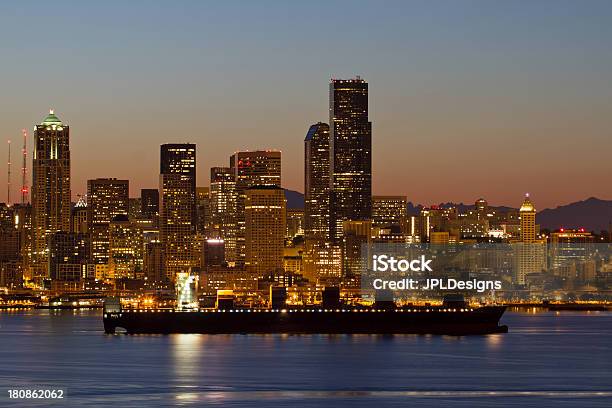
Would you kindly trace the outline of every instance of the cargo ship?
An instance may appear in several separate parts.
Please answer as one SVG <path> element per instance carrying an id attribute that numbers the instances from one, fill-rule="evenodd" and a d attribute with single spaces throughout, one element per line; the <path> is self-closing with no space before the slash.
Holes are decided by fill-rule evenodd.
<path id="1" fill-rule="evenodd" d="M 119 331 L 129 334 L 160 334 L 183 333 L 222 334 L 280 333 L 293 334 L 421 334 L 464 335 L 502 333 L 508 332 L 508 326 L 498 324 L 507 306 L 499 305 L 472 307 L 461 298 L 446 298 L 440 306 L 396 306 L 394 302 L 376 302 L 371 306 L 346 306 L 339 302 L 339 291 L 325 291 L 322 304 L 309 306 L 290 306 L 281 301 L 271 301 L 271 308 L 261 309 L 234 307 L 231 301 L 218 298 L 216 308 L 204 309 L 182 310 L 171 308 L 147 309 L 123 309 L 118 298 L 108 298 L 104 305 L 103 320 L 105 332 L 111 334 Z"/>

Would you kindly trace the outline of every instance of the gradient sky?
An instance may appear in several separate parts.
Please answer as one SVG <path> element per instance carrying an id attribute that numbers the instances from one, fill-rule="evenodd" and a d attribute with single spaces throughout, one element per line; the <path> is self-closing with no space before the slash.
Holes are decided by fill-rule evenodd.
<path id="1" fill-rule="evenodd" d="M 612 200 L 612 2 L 608 1 L 481 1 L 256 1 L 4 2 L 0 5 L 0 155 L 7 156 L 6 139 L 14 139 L 13 198 L 18 197 L 20 130 L 41 122 L 50 107 L 71 127 L 72 193 L 84 193 L 87 179 L 99 177 L 130 178 L 132 196 L 139 195 L 139 188 L 158 186 L 159 144 L 166 142 L 195 142 L 198 149 L 198 185 L 207 185 L 210 166 L 227 165 L 230 153 L 242 149 L 275 148 L 283 151 L 283 185 L 303 192 L 303 140 L 310 123 L 328 120 L 328 78 L 361 75 L 370 82 L 370 109 L 373 126 L 373 189 L 375 194 L 405 194 L 413 202 L 428 204 L 444 201 L 471 202 L 483 195 L 492 204 L 519 205 L 524 192 L 530 192 L 538 210 L 594 196 Z M 6 169 L 1 169 L 0 186 L 6 186 Z M 0 202 L 6 199 L 6 187 L 1 188 Z"/>

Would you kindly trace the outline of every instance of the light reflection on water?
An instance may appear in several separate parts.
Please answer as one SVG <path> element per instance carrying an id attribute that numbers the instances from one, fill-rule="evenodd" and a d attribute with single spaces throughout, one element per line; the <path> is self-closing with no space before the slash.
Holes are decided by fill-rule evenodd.
<path id="1" fill-rule="evenodd" d="M 536 401 L 538 406 L 609 406 L 612 388 L 612 312 L 507 313 L 502 322 L 510 327 L 510 333 L 467 337 L 420 335 L 381 336 L 377 335 L 103 335 L 100 311 L 27 311 L 0 313 L 0 392 L 12 385 L 57 385 L 68 389 L 67 403 L 77 406 L 157 406 L 219 404 L 248 407 L 262 400 L 265 406 L 309 406 L 334 405 L 371 406 L 377 402 L 401 406 L 408 402 L 428 405 L 453 404 L 462 406 L 520 406 Z"/>

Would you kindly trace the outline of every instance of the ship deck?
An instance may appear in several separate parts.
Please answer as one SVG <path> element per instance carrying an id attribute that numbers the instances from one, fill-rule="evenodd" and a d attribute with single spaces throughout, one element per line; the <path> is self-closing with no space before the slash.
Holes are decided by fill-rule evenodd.
<path id="1" fill-rule="evenodd" d="M 167 334 L 172 333 L 206 333 L 210 334 L 231 333 L 247 334 L 252 333 L 348 333 L 397 334 L 405 333 L 428 334 L 446 334 L 457 335 L 498 333 L 507 331 L 507 326 L 499 326 L 499 321 L 505 310 L 505 306 L 489 306 L 474 308 L 450 308 L 433 306 L 391 309 L 361 308 L 341 308 L 333 309 L 311 308 L 263 309 L 202 309 L 195 311 L 178 311 L 171 309 L 130 309 L 104 313 L 104 325 L 106 333 L 115 333 L 117 329 L 124 329 L 128 334 L 143 333 Z"/>

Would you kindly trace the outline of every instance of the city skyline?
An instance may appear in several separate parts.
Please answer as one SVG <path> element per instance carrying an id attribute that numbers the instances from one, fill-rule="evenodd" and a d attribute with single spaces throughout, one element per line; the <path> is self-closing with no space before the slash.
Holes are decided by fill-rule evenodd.
<path id="1" fill-rule="evenodd" d="M 0 2 L 0 344 L 0 388 L 8 405 L 133 406 L 205 405 L 286 407 L 317 406 L 603 406 L 612 399 L 612 281 L 612 1 L 371 0 L 249 1 L 158 0 L 86 2 L 72 0 Z"/>
<path id="2" fill-rule="evenodd" d="M 11 159 L 11 203 L 7 204 L 16 204 L 20 203 L 22 190 L 22 186 L 20 185 L 22 168 L 16 166 L 20 165 L 22 150 L 15 151 L 13 148 Z M 472 200 L 468 197 L 465 201 L 459 200 L 454 200 L 450 197 L 443 198 L 438 201 L 430 201 L 420 202 L 416 200 L 412 200 L 410 195 L 407 195 L 402 192 L 395 191 L 394 194 L 377 194 L 373 191 L 372 196 L 396 195 L 403 195 L 407 196 L 407 203 L 412 203 L 413 205 L 434 206 L 445 203 L 465 204 L 472 205 L 475 200 L 490 197 L 486 193 L 476 194 Z M 73 179 L 80 177 L 74 177 L 74 172 L 71 172 L 69 191 L 71 189 L 71 200 L 74 204 L 82 197 L 88 195 L 88 184 L 91 180 L 102 179 L 116 179 L 121 177 L 98 177 L 91 179 L 84 180 L 84 188 L 74 185 Z M 210 187 L 210 171 L 214 169 L 224 167 L 221 165 L 214 165 L 208 168 L 203 169 L 199 168 L 200 164 L 197 171 L 196 182 L 198 186 Z M 34 188 L 32 180 L 32 161 L 30 157 L 35 154 L 34 150 L 28 149 L 27 156 L 27 179 L 29 184 L 26 187 L 26 202 L 31 202 L 29 195 Z M 154 186 L 140 186 L 136 185 L 129 188 L 129 198 L 139 198 L 142 190 L 148 190 L 155 189 Z M 241 153 L 274 152 L 282 153 L 282 150 L 271 148 L 239 151 L 235 150 L 231 156 Z M 49 117 L 53 117 L 61 121 L 56 114 L 54 109 L 49 109 L 47 116 L 38 124 L 34 125 L 34 129 L 47 121 Z M 304 181 L 302 178 L 302 185 L 294 187 L 288 187 L 283 183 L 282 188 L 299 192 L 305 196 L 304 185 Z M 516 203 L 516 197 L 511 197 L 513 201 L 509 202 L 492 203 L 491 205 L 496 206 L 519 207 Z M 552 203 L 548 206 L 539 208 L 553 208 L 573 202 L 566 202 Z M 596 195 L 586 193 L 585 197 L 576 197 L 574 201 L 580 201 Z M 197 143 L 185 142 L 175 142 L 169 144 L 190 144 L 197 147 Z M 306 135 L 308 136 L 312 127 L 316 125 L 311 125 L 306 126 Z M 283 173 L 284 175 L 287 167 L 286 163 L 282 163 Z M 129 176 L 124 176 L 132 185 L 134 184 Z M 597 196 L 600 199 L 606 199 L 607 195 Z M 32 143 L 31 138 L 28 138 L 28 147 Z M 9 144 L 14 145 L 18 144 L 11 140 Z M 532 193 L 521 191 L 521 195 Z M 546 202 L 546 197 L 538 201 Z M 6 170 L 4 174 L 5 180 L 6 187 Z M 322 122 L 316 122 L 319 124 L 327 125 Z M 0 202 L 5 202 L 9 200 L 0 200 Z M 162 146 L 169 143 L 163 143 L 159 146 Z M 361 81 L 360 76 L 356 77 Z M 70 124 L 65 124 L 67 128 Z M 303 172 L 303 163 L 301 163 Z M 6 190 L 4 195 L 7 196 Z M 73 142 L 71 139 L 71 147 Z M 159 167 L 158 163 L 155 167 Z"/>
<path id="3" fill-rule="evenodd" d="M 266 14 L 249 4 L 207 5 L 186 2 L 183 11 L 135 5 L 87 7 L 57 2 L 52 10 L 32 4 L 3 6 L 3 38 L 12 38 L 18 24 L 33 26 L 5 50 L 3 88 L 11 98 L 0 101 L 0 154 L 7 156 L 7 138 L 13 141 L 13 197 L 19 197 L 19 153 L 21 128 L 31 130 L 51 106 L 72 129 L 73 198 L 86 190 L 86 180 L 98 178 L 128 178 L 134 191 L 157 186 L 156 166 L 157 148 L 164 143 L 194 142 L 199 146 L 198 180 L 207 180 L 208 168 L 225 165 L 229 152 L 270 148 L 283 151 L 283 187 L 303 192 L 302 141 L 310 124 L 327 120 L 326 79 L 362 75 L 370 84 L 372 132 L 374 136 L 372 193 L 378 195 L 404 194 L 414 203 L 471 202 L 483 195 L 493 205 L 510 205 L 526 191 L 538 197 L 539 209 L 549 208 L 594 196 L 611 200 L 612 194 L 605 177 L 612 171 L 609 115 L 611 61 L 606 20 L 611 5 L 594 1 L 587 10 L 569 2 L 554 8 L 547 1 L 528 5 L 510 4 L 500 8 L 477 2 L 468 5 L 388 3 L 384 9 L 367 3 L 347 8 L 344 3 L 266 6 Z M 330 25 L 330 18 L 348 8 L 348 17 Z M 6 171 L 1 171 L 0 185 L 6 186 Z M 92 22 L 89 30 L 81 30 L 84 21 Z"/>

